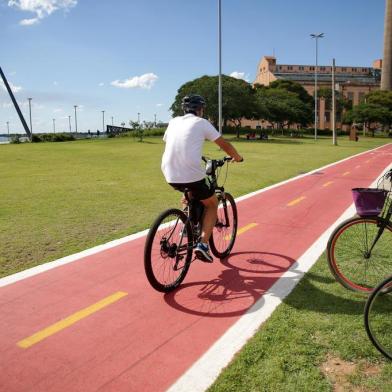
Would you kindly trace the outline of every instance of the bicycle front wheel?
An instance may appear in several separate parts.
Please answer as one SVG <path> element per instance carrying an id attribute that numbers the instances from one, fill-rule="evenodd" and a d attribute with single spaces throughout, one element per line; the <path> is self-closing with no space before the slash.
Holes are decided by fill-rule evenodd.
<path id="1" fill-rule="evenodd" d="M 376 289 L 372 292 L 367 301 L 365 306 L 364 317 L 365 327 L 370 340 L 373 344 L 383 355 L 392 360 L 392 275 L 378 285 Z"/>
<path id="2" fill-rule="evenodd" d="M 217 221 L 213 229 L 213 231 L 209 241 L 210 247 L 212 252 L 215 257 L 222 259 L 228 256 L 232 248 L 233 248 L 237 232 L 237 226 L 238 222 L 236 205 L 233 197 L 229 193 L 225 193 L 218 196 L 219 203 L 218 208 L 218 214 Z"/>
<path id="3" fill-rule="evenodd" d="M 381 236 L 376 242 L 373 248 L 372 247 L 379 232 L 379 223 L 382 221 L 378 218 L 369 218 L 355 217 L 344 222 L 335 229 L 328 242 L 327 249 L 327 256 L 330 269 L 337 281 L 345 287 L 354 291 L 361 292 L 369 292 L 373 290 L 379 282 L 391 273 L 392 269 L 392 226 L 387 224 Z"/>
<path id="4" fill-rule="evenodd" d="M 168 292 L 176 288 L 184 279 L 191 263 L 193 242 L 192 237 L 192 228 L 184 212 L 178 209 L 170 209 L 165 211 L 156 219 L 147 236 L 144 253 L 144 260 L 145 272 L 148 280 L 152 287 L 158 291 L 163 292 Z"/>

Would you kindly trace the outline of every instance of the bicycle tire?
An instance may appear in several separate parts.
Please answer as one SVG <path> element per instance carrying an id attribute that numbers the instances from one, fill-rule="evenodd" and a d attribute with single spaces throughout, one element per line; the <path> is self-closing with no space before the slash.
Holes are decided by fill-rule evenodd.
<path id="1" fill-rule="evenodd" d="M 380 283 L 369 296 L 366 303 L 364 311 L 364 321 L 367 334 L 370 340 L 380 353 L 392 361 L 392 279 L 392 275 L 391 275 Z"/>
<path id="2" fill-rule="evenodd" d="M 178 209 L 168 209 L 159 215 L 151 227 L 148 233 L 145 244 L 144 253 L 144 264 L 146 276 L 149 282 L 154 289 L 161 292 L 170 292 L 180 285 L 187 273 L 192 259 L 193 245 L 192 229 L 188 219 L 185 213 Z M 180 247 L 183 248 L 181 252 L 177 252 Z M 180 233 L 185 230 L 186 236 Z M 179 263 L 176 270 L 176 263 Z"/>
<path id="3" fill-rule="evenodd" d="M 218 196 L 219 204 L 223 204 L 221 208 L 218 207 L 218 216 L 217 223 L 214 227 L 209 242 L 211 251 L 215 257 L 222 259 L 229 255 L 234 245 L 237 233 L 238 217 L 236 204 L 234 199 L 229 193 L 225 193 L 220 196 Z M 229 226 L 225 227 L 227 224 L 225 215 L 225 211 L 227 211 L 229 222 Z"/>
<path id="4" fill-rule="evenodd" d="M 392 271 L 392 258 L 390 257 L 392 250 L 392 226 L 388 222 L 385 229 L 371 253 L 371 256 L 366 254 L 371 244 L 374 237 L 378 231 L 378 223 L 383 222 L 381 218 L 373 217 L 355 217 L 347 220 L 338 226 L 330 236 L 327 247 L 327 256 L 329 268 L 337 281 L 344 287 L 357 292 L 368 293 L 372 291 L 376 285 Z"/>

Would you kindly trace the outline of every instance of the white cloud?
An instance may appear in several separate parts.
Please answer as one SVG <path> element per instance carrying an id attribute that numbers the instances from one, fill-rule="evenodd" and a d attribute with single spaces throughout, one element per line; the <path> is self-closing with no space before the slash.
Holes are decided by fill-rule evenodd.
<path id="1" fill-rule="evenodd" d="M 31 12 L 35 14 L 35 18 L 24 19 L 20 21 L 20 25 L 27 26 L 37 24 L 40 20 L 50 15 L 54 12 L 60 9 L 68 10 L 73 7 L 77 5 L 78 0 L 8 0 L 8 6 L 27 12 Z"/>
<path id="2" fill-rule="evenodd" d="M 156 104 L 157 107 L 161 107 L 164 105 L 161 103 Z"/>
<path id="3" fill-rule="evenodd" d="M 249 81 L 249 75 L 247 75 L 243 72 L 233 71 L 235 72 L 233 72 L 228 76 L 230 76 L 237 79 L 241 79 L 247 81 Z"/>
<path id="4" fill-rule="evenodd" d="M 17 93 L 22 90 L 22 87 L 20 86 L 16 86 L 14 85 L 10 82 L 8 82 L 13 93 Z M 7 90 L 5 86 L 3 81 L 0 81 L 0 88 L 4 90 L 4 91 L 8 91 Z"/>
<path id="5" fill-rule="evenodd" d="M 36 24 L 39 22 L 39 18 L 32 18 L 30 19 L 24 19 L 19 22 L 20 25 L 24 26 L 28 26 Z"/>
<path id="6" fill-rule="evenodd" d="M 99 84 L 100 87 L 104 86 L 104 84 L 105 83 L 101 82 Z"/>
<path id="7" fill-rule="evenodd" d="M 131 88 L 136 88 L 151 89 L 155 83 L 158 78 L 158 76 L 153 73 L 147 73 L 140 76 L 135 76 L 127 79 L 123 81 L 117 80 L 111 82 L 111 85 L 115 87 L 128 89 Z"/>
<path id="8" fill-rule="evenodd" d="M 53 111 L 53 113 L 58 113 L 63 112 L 63 109 L 59 108 L 55 108 Z"/>
<path id="9" fill-rule="evenodd" d="M 58 86 L 58 82 L 56 81 L 54 81 L 53 84 L 54 86 Z"/>

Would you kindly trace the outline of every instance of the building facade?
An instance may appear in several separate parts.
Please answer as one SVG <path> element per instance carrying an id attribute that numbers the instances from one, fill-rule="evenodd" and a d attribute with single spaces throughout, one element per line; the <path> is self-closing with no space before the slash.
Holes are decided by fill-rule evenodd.
<path id="1" fill-rule="evenodd" d="M 380 88 L 382 60 L 375 60 L 372 67 L 352 66 L 335 66 L 335 90 L 340 92 L 341 95 L 352 102 L 354 106 L 361 102 L 369 92 Z M 300 83 L 307 91 L 310 95 L 314 96 L 315 84 L 315 65 L 297 65 L 277 64 L 276 58 L 272 56 L 264 56 L 261 60 L 258 66 L 256 78 L 253 85 L 259 84 L 267 86 L 274 81 L 281 79 L 289 80 Z M 332 66 L 318 66 L 317 79 L 318 89 L 323 88 L 332 88 Z M 331 113 L 326 107 L 324 98 L 319 98 L 318 107 L 319 129 L 331 129 Z M 244 126 L 249 125 L 254 126 L 254 121 L 250 122 L 244 121 Z M 338 122 L 337 127 L 342 126 Z"/>

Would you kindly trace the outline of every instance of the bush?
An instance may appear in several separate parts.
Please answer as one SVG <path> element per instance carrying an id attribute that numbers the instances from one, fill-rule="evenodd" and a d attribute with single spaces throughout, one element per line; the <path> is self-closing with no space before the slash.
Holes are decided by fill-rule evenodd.
<path id="1" fill-rule="evenodd" d="M 19 135 L 15 135 L 11 137 L 10 143 L 13 144 L 20 144 L 21 142 L 20 137 Z"/>
<path id="2" fill-rule="evenodd" d="M 47 134 L 33 134 L 32 142 L 58 142 L 71 141 L 75 140 L 75 138 L 72 134 L 64 133 L 57 133 L 55 134 L 49 133 Z"/>

